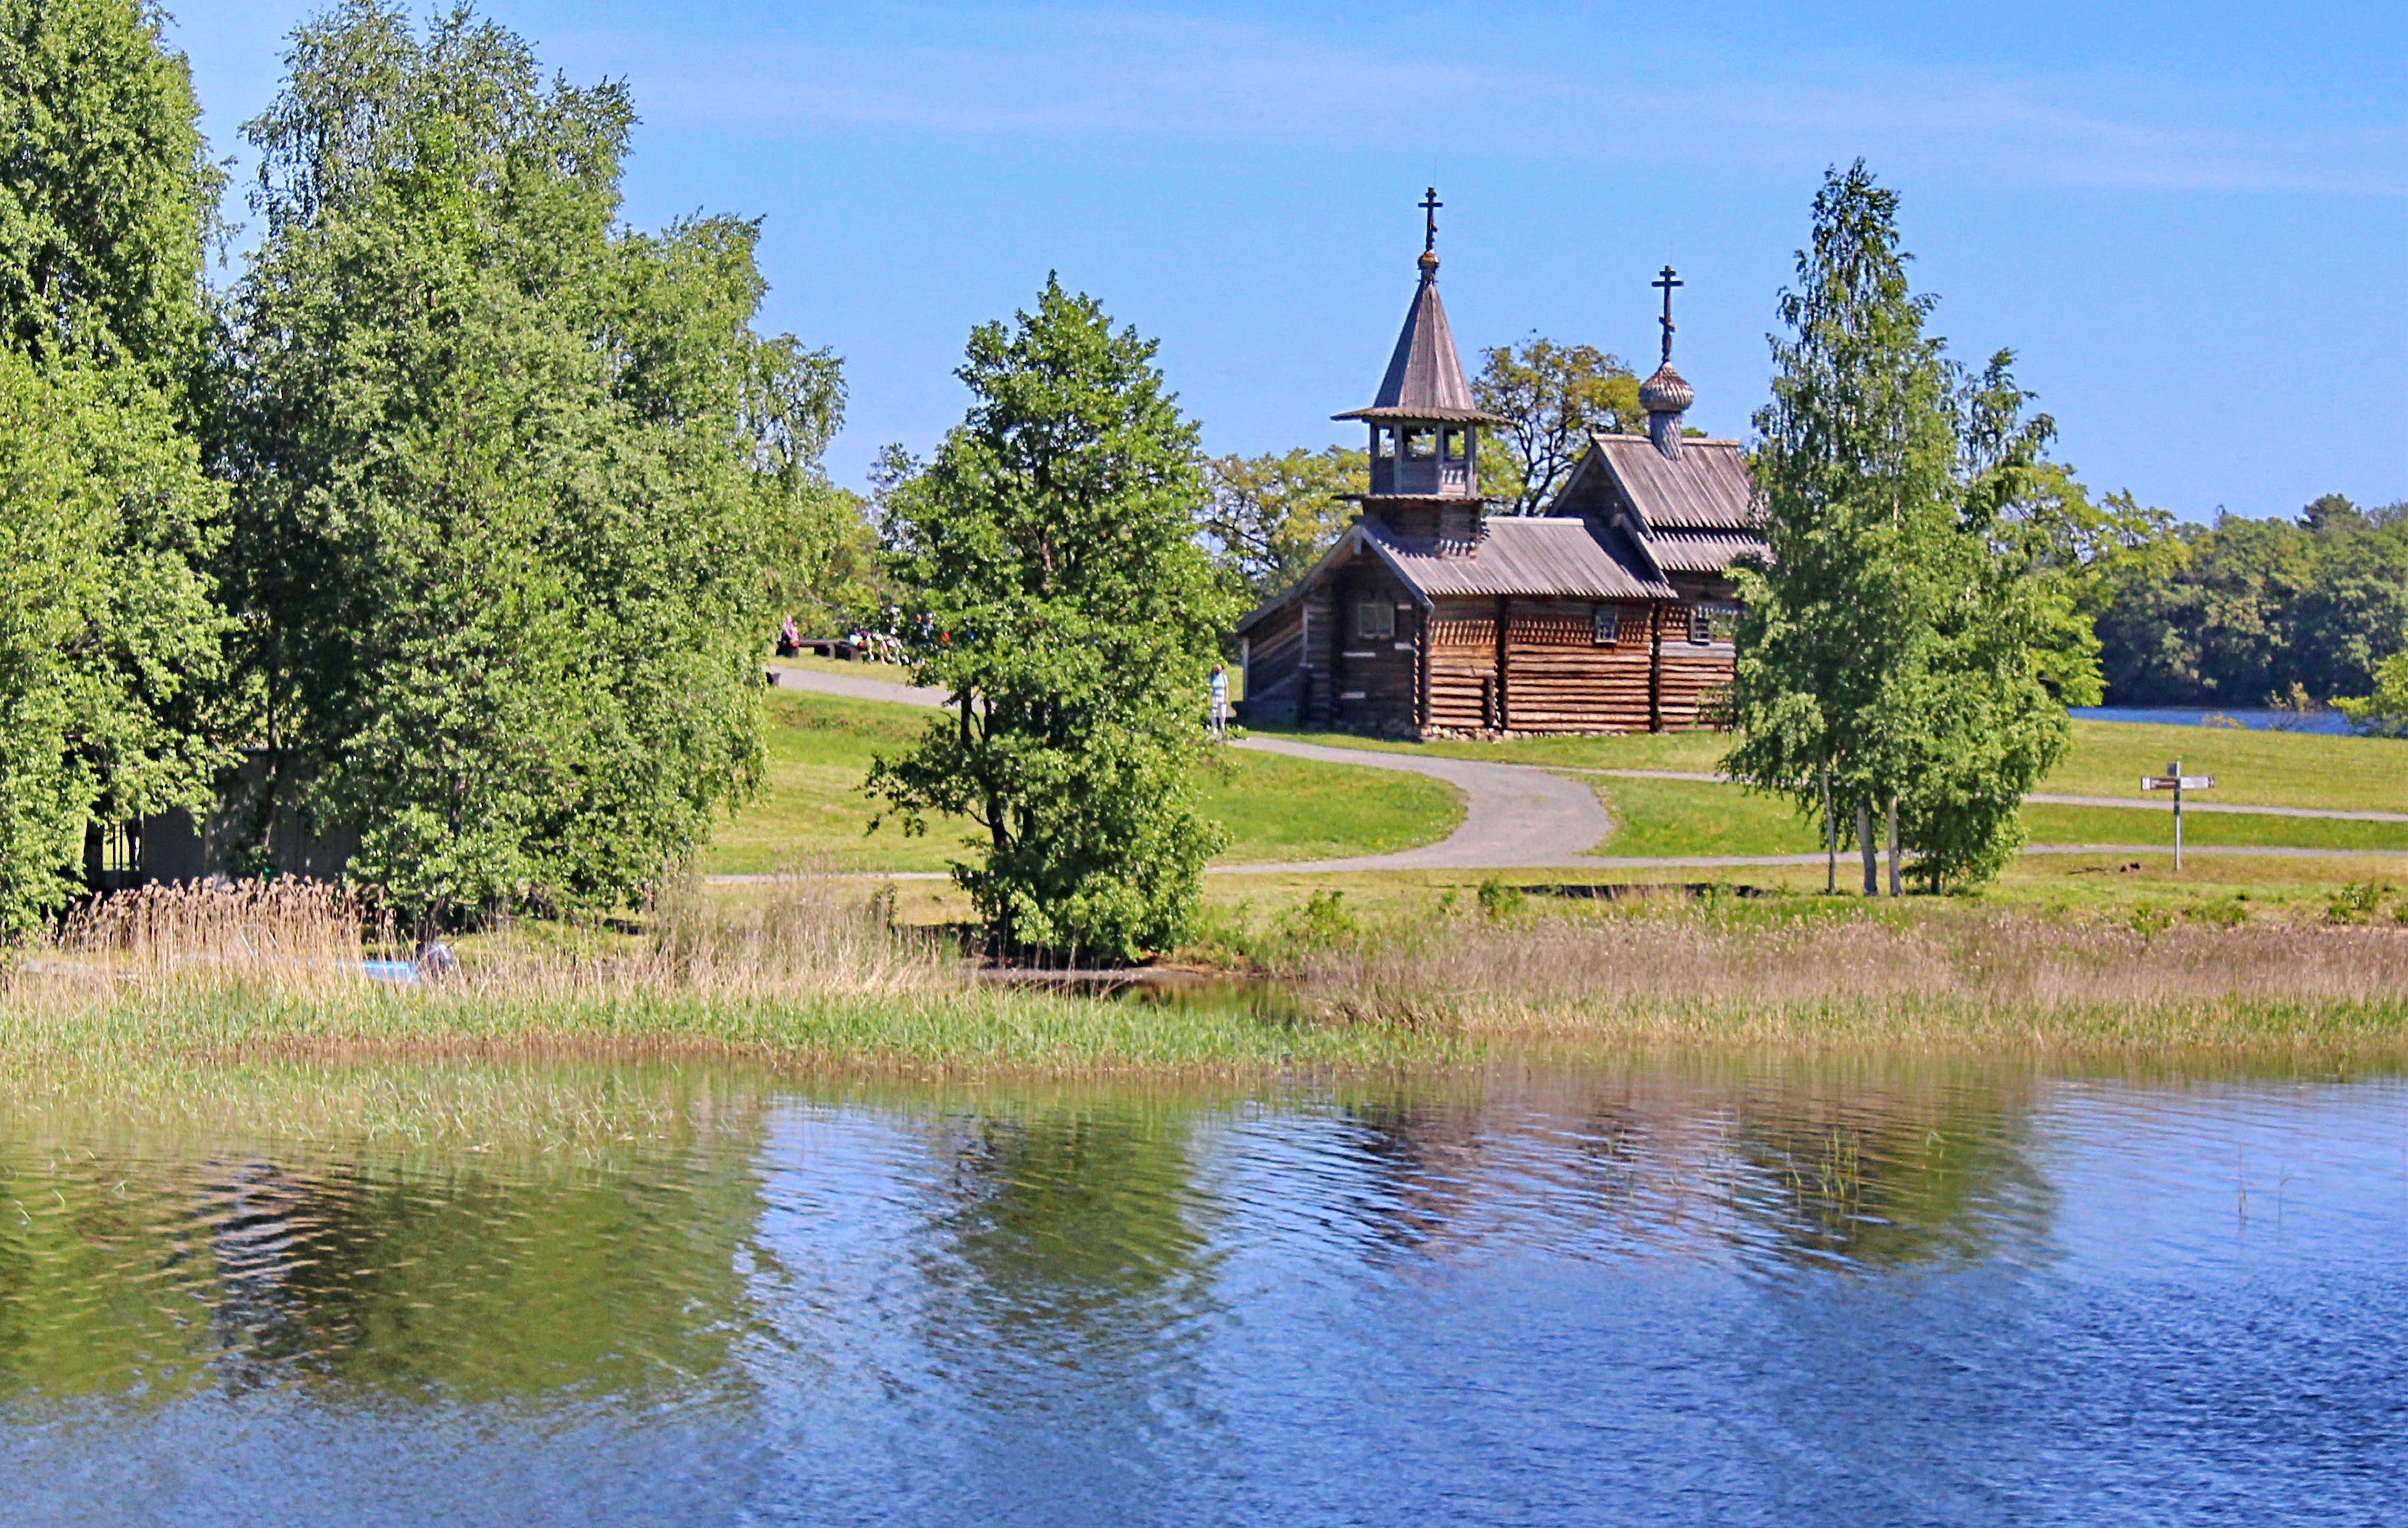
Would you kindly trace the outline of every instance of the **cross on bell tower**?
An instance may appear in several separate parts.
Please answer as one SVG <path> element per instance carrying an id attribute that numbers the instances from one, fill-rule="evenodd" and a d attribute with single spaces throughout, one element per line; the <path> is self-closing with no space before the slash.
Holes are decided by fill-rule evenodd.
<path id="1" fill-rule="evenodd" d="M 1686 284 L 1677 278 L 1674 268 L 1669 266 L 1664 267 L 1658 279 L 1651 285 L 1663 291 L 1663 303 L 1660 322 L 1662 332 L 1660 364 L 1670 365 L 1675 326 L 1672 317 L 1672 298 L 1673 289 Z"/>
<path id="2" fill-rule="evenodd" d="M 1659 453 L 1668 459 L 1680 459 L 1684 415 L 1694 401 L 1694 391 L 1671 366 L 1671 350 L 1675 326 L 1671 312 L 1673 290 L 1684 284 L 1668 264 L 1651 285 L 1662 291 L 1661 337 L 1661 358 L 1658 369 L 1641 385 L 1639 398 L 1647 414 L 1648 435 Z"/>
<path id="3" fill-rule="evenodd" d="M 1419 204 L 1426 212 L 1426 231 L 1425 254 L 1434 254 L 1435 233 L 1436 229 L 1435 211 L 1444 204 L 1437 198 L 1434 186 L 1426 191 L 1425 199 Z"/>

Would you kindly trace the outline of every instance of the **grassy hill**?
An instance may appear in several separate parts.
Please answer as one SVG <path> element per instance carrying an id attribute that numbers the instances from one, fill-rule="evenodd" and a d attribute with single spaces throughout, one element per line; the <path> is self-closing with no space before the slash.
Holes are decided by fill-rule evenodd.
<path id="1" fill-rule="evenodd" d="M 2123 798 L 2136 803 L 2128 809 L 2035 803 L 2025 808 L 2027 829 L 2035 843 L 2143 844 L 2170 843 L 2172 825 L 2165 812 L 2143 807 L 2138 779 L 2181 757 L 2186 771 L 2214 774 L 2217 788 L 2193 799 L 2203 802 L 2408 813 L 2408 741 L 2076 720 L 2070 756 L 2040 787 L 2042 793 Z M 1800 820 L 1784 803 L 1714 783 L 1608 778 L 1593 782 L 1619 826 L 1598 852 L 1616 856 L 1748 855 L 1815 852 L 1823 846 L 1817 827 Z M 1314 734 L 1297 735 L 1353 746 L 1573 769 L 1652 769 L 1713 771 L 1727 742 L 1719 733 L 1399 743 Z M 2195 845 L 2408 849 L 2408 825 L 2193 813 L 2186 816 L 2186 843 Z"/>
<path id="2" fill-rule="evenodd" d="M 898 753 L 928 724 L 932 714 L 918 708 L 782 690 L 770 692 L 767 776 L 763 794 L 724 825 L 701 858 L 704 872 L 767 872 L 786 870 L 940 871 L 976 828 L 960 819 L 931 823 L 925 837 L 906 839 L 896 821 L 867 832 L 880 805 L 859 789 L 876 752 Z M 1426 777 L 1228 750 L 1200 778 L 1206 814 L 1231 832 L 1222 862 L 1296 860 L 1393 851 L 1443 839 L 1462 818 L 1461 801 L 1452 787 Z"/>

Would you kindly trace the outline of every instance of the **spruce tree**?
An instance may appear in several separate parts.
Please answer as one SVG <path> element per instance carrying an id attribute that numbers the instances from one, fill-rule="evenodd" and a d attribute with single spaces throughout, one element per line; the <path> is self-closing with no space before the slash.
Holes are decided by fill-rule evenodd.
<path id="1" fill-rule="evenodd" d="M 1049 280 L 1034 311 L 976 329 L 958 374 L 978 400 L 924 468 L 899 467 L 883 503 L 897 570 L 932 634 L 915 651 L 919 680 L 948 691 L 953 709 L 906 755 L 879 762 L 871 782 L 914 831 L 935 812 L 968 814 L 984 829 L 983 854 L 954 863 L 998 953 L 1127 960 L 1174 945 L 1188 928 L 1218 832 L 1197 815 L 1191 777 L 1204 749 L 1204 681 L 1236 602 L 1196 540 L 1207 497 L 1196 437 L 1153 364 L 1156 345 L 1111 324 L 1096 303 Z"/>

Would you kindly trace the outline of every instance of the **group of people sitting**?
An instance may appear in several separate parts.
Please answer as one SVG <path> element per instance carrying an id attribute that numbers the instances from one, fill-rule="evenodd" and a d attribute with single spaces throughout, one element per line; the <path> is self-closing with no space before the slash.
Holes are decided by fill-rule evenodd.
<path id="1" fill-rule="evenodd" d="M 903 662 L 903 643 L 898 636 L 855 627 L 835 644 L 839 650 L 837 655 L 863 661 L 899 663 Z M 807 643 L 793 617 L 782 620 L 776 641 L 775 651 L 779 657 L 793 657 L 801 654 Z"/>

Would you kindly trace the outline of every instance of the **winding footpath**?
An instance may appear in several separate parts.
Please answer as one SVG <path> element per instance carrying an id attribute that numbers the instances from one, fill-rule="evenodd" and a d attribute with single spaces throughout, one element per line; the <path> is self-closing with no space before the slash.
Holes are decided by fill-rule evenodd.
<path id="1" fill-rule="evenodd" d="M 1821 864 L 1822 854 L 1753 856 L 1614 857 L 1582 852 L 1604 841 L 1614 825 L 1582 775 L 1710 782 L 1723 778 L 1704 771 L 1539 767 L 1354 749 L 1272 737 L 1248 737 L 1232 746 L 1321 762 L 1416 773 L 1441 780 L 1462 792 L 1466 815 L 1452 834 L 1438 843 L 1393 853 L 1319 860 L 1215 865 L 1210 874 L 1244 874 L 1408 870 L 1592 869 L 1596 870 L 1698 869 Z M 863 676 L 778 665 L 770 669 L 779 686 L 865 700 L 941 709 L 945 698 L 932 689 Z M 2186 812 L 2380 822 L 2408 823 L 2408 814 L 2185 802 Z M 2381 850 L 2186 845 L 2186 855 L 2329 858 L 2408 854 L 2408 850 Z M 2167 846 L 2157 844 L 2028 844 L 2027 855 L 2157 854 Z M 2171 810 L 2171 802 L 2035 793 L 2025 799 L 2034 803 Z M 944 872 L 898 872 L 889 879 L 945 879 Z M 757 875 L 713 875 L 713 882 L 756 881 Z"/>

